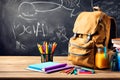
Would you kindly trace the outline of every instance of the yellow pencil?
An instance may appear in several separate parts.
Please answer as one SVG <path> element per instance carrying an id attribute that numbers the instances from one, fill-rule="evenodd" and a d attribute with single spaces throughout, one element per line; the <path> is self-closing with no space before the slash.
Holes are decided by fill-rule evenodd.
<path id="1" fill-rule="evenodd" d="M 48 43 L 46 41 L 46 54 L 48 54 Z"/>
<path id="2" fill-rule="evenodd" d="M 41 54 L 43 54 L 43 50 L 41 45 L 39 44 L 37 44 L 39 50 Z"/>

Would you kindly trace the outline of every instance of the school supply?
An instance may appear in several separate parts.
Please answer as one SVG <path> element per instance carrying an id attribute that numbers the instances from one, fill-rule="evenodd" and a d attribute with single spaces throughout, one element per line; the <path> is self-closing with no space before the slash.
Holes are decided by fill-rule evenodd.
<path id="1" fill-rule="evenodd" d="M 73 68 L 73 66 L 66 65 L 66 66 L 53 69 L 45 71 L 45 73 L 50 73 L 62 70 L 69 69 L 69 68 Z"/>
<path id="2" fill-rule="evenodd" d="M 69 60 L 75 65 L 83 66 L 91 68 L 96 68 L 95 63 L 95 57 L 97 50 L 98 47 L 103 47 L 103 48 L 105 47 L 106 48 L 105 55 L 107 55 L 107 49 L 111 47 L 111 39 L 115 37 L 116 37 L 116 27 L 115 20 L 111 17 L 106 14 L 99 9 L 94 10 L 96 11 L 90 12 L 81 12 L 78 16 L 75 22 L 73 30 L 74 36 L 70 38 L 69 42 L 68 51 L 68 60 Z"/>
<path id="3" fill-rule="evenodd" d="M 44 62 L 53 61 L 53 58 L 54 52 L 57 46 L 57 43 L 56 42 L 52 43 L 49 43 L 45 41 L 44 40 L 43 44 L 38 44 L 40 43 L 37 44 L 39 51 L 41 54 L 41 62 Z"/>
<path id="4" fill-rule="evenodd" d="M 95 71 L 96 70 L 85 67 L 81 67 L 82 70 L 84 70 L 88 71 L 92 73 L 95 73 Z"/>
<path id="5" fill-rule="evenodd" d="M 60 71 L 61 73 L 72 74 L 76 75 L 83 74 L 94 74 L 96 72 L 94 70 L 89 68 L 83 67 L 76 67 L 76 66 L 73 68 L 67 69 Z"/>
<path id="6" fill-rule="evenodd" d="M 115 51 L 111 58 L 111 62 L 110 60 L 111 64 L 111 70 L 114 71 L 120 71 L 120 38 L 113 38 L 112 40 L 113 46 L 115 49 Z"/>
<path id="7" fill-rule="evenodd" d="M 93 74 L 89 71 L 85 72 L 81 72 L 81 71 L 77 74 Z"/>
<path id="8" fill-rule="evenodd" d="M 120 52 L 117 53 L 118 65 L 118 71 L 120 71 Z"/>
<path id="9" fill-rule="evenodd" d="M 74 68 L 74 67 L 60 71 L 60 73 L 64 73 L 69 74 L 72 72 L 73 72 Z"/>
<path id="10" fill-rule="evenodd" d="M 115 53 L 111 55 L 110 62 L 110 67 L 111 71 L 118 71 L 118 62 L 117 57 L 117 53 L 115 51 Z"/>
<path id="11" fill-rule="evenodd" d="M 86 70 L 82 69 L 78 69 L 77 72 L 79 74 L 94 74 L 92 71 L 94 70 L 90 71 L 85 69 Z"/>
<path id="12" fill-rule="evenodd" d="M 43 44 L 39 44 L 39 42 L 37 45 L 39 50 L 41 54 L 54 54 L 54 52 L 57 46 L 57 43 L 56 42 L 50 43 L 49 43 L 45 41 L 44 40 Z"/>
<path id="13" fill-rule="evenodd" d="M 66 69 L 72 68 L 74 66 L 70 66 L 65 63 L 49 62 L 44 62 L 46 63 L 33 64 L 29 65 L 27 69 L 31 70 L 36 71 L 47 73 L 49 73 L 61 70 Z"/>
<path id="14" fill-rule="evenodd" d="M 109 62 L 108 55 L 107 57 L 104 53 L 106 52 L 104 52 L 104 48 L 99 47 L 96 54 L 95 59 L 95 64 L 98 69 L 105 69 L 109 68 Z"/>
<path id="15" fill-rule="evenodd" d="M 113 38 L 112 41 L 113 44 L 120 45 L 120 38 Z M 113 45 L 113 47 L 114 47 L 114 46 Z M 116 46 L 115 45 L 115 47 L 116 47 Z"/>

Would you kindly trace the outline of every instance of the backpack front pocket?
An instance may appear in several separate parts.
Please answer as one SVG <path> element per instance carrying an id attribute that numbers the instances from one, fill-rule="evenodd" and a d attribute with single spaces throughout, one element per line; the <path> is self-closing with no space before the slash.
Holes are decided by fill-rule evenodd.
<path id="1" fill-rule="evenodd" d="M 94 56 L 95 58 L 94 53 L 95 55 L 94 50 L 94 42 L 92 41 L 87 42 L 89 43 L 83 44 L 79 44 L 79 42 L 74 40 L 72 40 L 72 37 L 69 43 L 68 52 L 69 52 L 68 56 L 68 60 L 71 60 L 73 64 L 77 65 L 82 66 L 93 68 L 94 68 Z"/>

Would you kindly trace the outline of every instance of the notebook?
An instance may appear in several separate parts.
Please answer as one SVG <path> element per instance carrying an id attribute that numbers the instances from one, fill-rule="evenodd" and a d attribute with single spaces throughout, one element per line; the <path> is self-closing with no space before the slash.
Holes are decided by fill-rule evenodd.
<path id="1" fill-rule="evenodd" d="M 58 68 L 45 71 L 45 73 L 50 73 L 62 70 L 73 68 L 73 66 L 66 65 L 66 66 Z"/>
<path id="2" fill-rule="evenodd" d="M 67 63 L 63 63 L 51 62 L 44 62 L 46 63 L 34 64 L 29 65 L 27 69 L 35 71 L 43 72 L 48 73 L 54 72 L 59 70 L 66 69 L 71 67 L 73 66 L 68 66 Z"/>

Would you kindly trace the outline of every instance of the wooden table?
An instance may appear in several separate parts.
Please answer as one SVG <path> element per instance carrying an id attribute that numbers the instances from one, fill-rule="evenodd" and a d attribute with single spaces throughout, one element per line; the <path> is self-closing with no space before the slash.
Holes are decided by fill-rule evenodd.
<path id="1" fill-rule="evenodd" d="M 44 80 L 42 79 L 47 80 L 45 79 L 50 80 L 56 80 L 54 79 L 61 80 L 70 80 L 77 79 L 75 80 L 83 79 L 81 80 L 90 79 L 88 80 L 93 79 L 91 80 L 96 79 L 108 79 L 106 80 L 110 79 L 108 80 L 113 79 L 111 80 L 115 79 L 114 80 L 118 79 L 120 80 L 120 72 L 112 72 L 108 70 L 96 70 L 96 73 L 94 74 L 89 74 L 73 75 L 68 75 L 64 73 L 56 72 L 49 74 L 42 73 L 28 70 L 26 70 L 27 66 L 31 64 L 40 63 L 40 56 L 0 56 L 0 80 L 12 80 L 16 79 L 17 80 L 42 80 L 40 79 Z M 69 65 L 70 63 L 71 62 L 67 61 L 67 56 L 55 56 L 54 59 L 54 61 L 59 62 L 67 62 Z"/>

